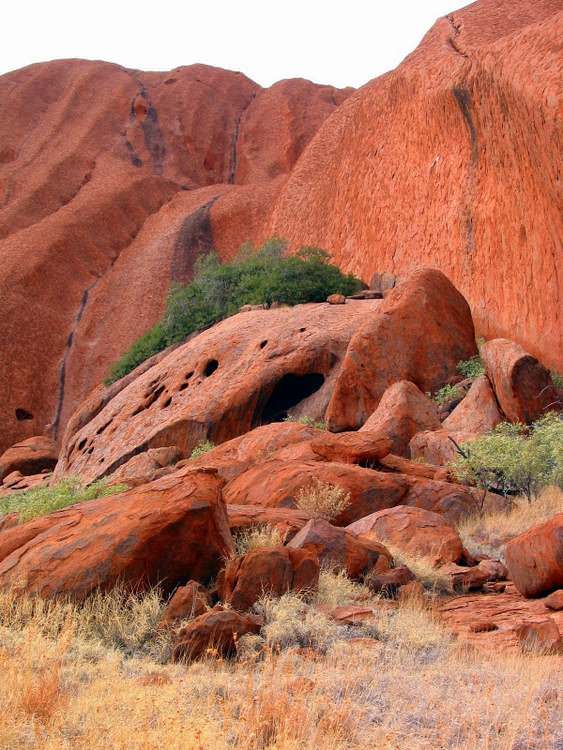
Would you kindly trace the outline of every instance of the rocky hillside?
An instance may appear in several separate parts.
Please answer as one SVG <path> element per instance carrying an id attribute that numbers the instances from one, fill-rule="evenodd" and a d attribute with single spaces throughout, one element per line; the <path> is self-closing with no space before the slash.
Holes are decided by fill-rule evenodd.
<path id="1" fill-rule="evenodd" d="M 297 244 L 314 244 L 328 249 L 343 269 L 353 271 L 368 281 L 375 270 L 403 275 L 421 263 L 441 269 L 468 298 L 479 335 L 515 338 L 549 367 L 562 369 L 559 264 L 562 231 L 557 190 L 557 166 L 561 150 L 557 47 L 562 21 L 560 0 L 481 0 L 440 20 L 399 68 L 354 92 L 294 79 L 263 89 L 241 74 L 196 65 L 164 73 L 143 73 L 104 63 L 73 60 L 36 65 L 0 77 L 0 228 L 0 449 L 30 436 L 47 432 L 60 442 L 70 416 L 124 350 L 159 318 L 170 282 L 189 280 L 196 256 L 214 246 L 228 259 L 243 242 L 278 234 Z"/>

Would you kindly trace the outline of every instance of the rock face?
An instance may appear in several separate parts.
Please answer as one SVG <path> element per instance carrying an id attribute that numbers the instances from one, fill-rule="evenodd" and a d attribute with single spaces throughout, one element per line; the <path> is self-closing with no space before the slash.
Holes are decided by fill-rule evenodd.
<path id="1" fill-rule="evenodd" d="M 480 376 L 473 383 L 460 403 L 442 423 L 443 428 L 452 432 L 466 432 L 476 434 L 481 434 L 489 431 L 503 420 L 503 416 L 499 409 L 495 395 L 486 376 Z"/>
<path id="2" fill-rule="evenodd" d="M 535 597 L 545 595 L 563 587 L 563 513 L 560 513 L 545 523 L 532 528 L 508 542 L 505 549 L 505 560 L 510 576 L 516 587 L 525 597 Z"/>
<path id="3" fill-rule="evenodd" d="M 559 0 L 479 0 L 438 20 L 418 47 L 396 70 L 368 83 L 353 95 L 324 123 L 305 151 L 282 190 L 273 214 L 272 232 L 294 241 L 329 248 L 338 264 L 369 279 L 374 272 L 383 270 L 402 276 L 422 262 L 442 270 L 469 301 L 478 333 L 486 337 L 512 336 L 550 368 L 563 371 L 560 256 L 563 221 L 559 207 L 557 170 L 561 151 L 559 42 L 563 12 Z"/>
<path id="4" fill-rule="evenodd" d="M 245 240 L 265 238 L 265 223 L 282 182 L 322 122 L 352 93 L 300 80 L 284 81 L 265 91 L 241 74 L 196 64 L 165 73 L 142 73 L 107 63 L 67 60 L 31 66 L 0 77 L 0 96 L 11 104 L 0 115 L 0 340 L 0 388 L 6 396 L 0 406 L 0 450 L 49 426 L 59 440 L 70 414 L 93 387 L 103 379 L 110 364 L 160 317 L 170 281 L 187 281 L 197 255 L 215 246 L 228 258 Z"/>
<path id="5" fill-rule="evenodd" d="M 25 476 L 39 473 L 44 470 L 54 470 L 58 457 L 58 452 L 55 444 L 50 438 L 43 436 L 35 436 L 16 444 L 0 455 L 0 482 L 11 473 L 16 471 Z"/>
<path id="6" fill-rule="evenodd" d="M 411 381 L 424 392 L 437 390 L 455 376 L 457 363 L 476 354 L 475 335 L 470 311 L 466 301 L 442 273 L 431 269 L 420 269 L 399 285 L 380 304 L 375 313 L 367 318 L 350 343 L 343 366 L 327 410 L 326 418 L 330 429 L 336 432 L 357 429 L 362 426 L 377 407 L 388 387 L 401 380 Z"/>
<path id="7" fill-rule="evenodd" d="M 66 434 L 57 472 L 78 474 L 89 481 L 112 472 L 135 455 L 150 448 L 173 445 L 187 458 L 197 443 L 205 439 L 220 443 L 240 435 L 257 426 L 281 420 L 288 414 L 319 418 L 323 415 L 341 368 L 350 339 L 361 324 L 369 310 L 382 303 L 376 302 L 351 302 L 344 306 L 321 304 L 300 305 L 289 309 L 274 309 L 240 313 L 216 325 L 177 348 L 121 390 L 82 427 L 73 419 Z"/>
<path id="8" fill-rule="evenodd" d="M 441 515 L 415 507 L 399 506 L 369 515 L 348 526 L 347 530 L 358 535 L 367 536 L 391 547 L 399 549 L 415 557 L 422 557 L 428 559 L 436 566 L 451 562 L 457 563 L 462 560 L 464 552 L 462 542 L 456 530 L 446 522 Z"/>
<path id="9" fill-rule="evenodd" d="M 219 592 L 222 601 L 229 604 L 238 611 L 248 611 L 262 595 L 280 596 L 289 591 L 315 591 L 318 585 L 319 573 L 319 560 L 314 550 L 279 547 L 255 549 L 240 557 L 229 560 L 226 566 Z"/>
<path id="10" fill-rule="evenodd" d="M 495 339 L 486 343 L 482 348 L 482 356 L 488 376 L 492 383 L 501 409 L 510 421 L 528 423 L 534 421 L 551 409 L 561 409 L 563 405 L 559 400 L 549 372 L 537 359 L 529 354 L 519 345 L 507 339 Z"/>
<path id="11" fill-rule="evenodd" d="M 0 534 L 0 587 L 8 587 L 43 596 L 69 596 L 80 601 L 96 588 L 107 590 L 119 582 L 140 592 L 158 584 L 165 592 L 190 579 L 206 583 L 221 567 L 223 557 L 231 552 L 232 544 L 225 507 L 221 498 L 221 483 L 213 472 L 199 470 L 180 477 L 168 477 L 122 494 L 80 504 L 21 526 L 8 529 Z"/>
<path id="12" fill-rule="evenodd" d="M 377 408 L 360 429 L 360 432 L 368 432 L 388 437 L 391 441 L 391 453 L 409 458 L 409 441 L 415 434 L 424 430 L 435 430 L 441 427 L 436 404 L 432 401 L 411 382 L 403 380 L 398 382 L 391 386 L 385 391 Z"/>

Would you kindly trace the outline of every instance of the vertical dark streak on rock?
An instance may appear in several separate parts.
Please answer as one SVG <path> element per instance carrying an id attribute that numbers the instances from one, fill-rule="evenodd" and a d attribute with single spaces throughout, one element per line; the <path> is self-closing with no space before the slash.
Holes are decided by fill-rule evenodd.
<path id="1" fill-rule="evenodd" d="M 211 251 L 214 246 L 210 210 L 219 197 L 215 195 L 212 199 L 185 218 L 179 231 L 173 249 L 171 269 L 171 282 L 187 284 L 193 277 L 194 266 L 198 257 Z"/>
<path id="2" fill-rule="evenodd" d="M 256 97 L 256 93 L 253 93 L 246 104 L 242 109 L 235 123 L 235 126 L 231 140 L 231 154 L 229 172 L 227 180 L 228 184 L 234 184 L 235 180 L 238 163 L 238 157 L 237 148 L 241 122 L 244 115 L 249 107 Z"/>
<path id="3" fill-rule="evenodd" d="M 469 134 L 471 151 L 470 160 L 467 176 L 465 192 L 466 201 L 465 218 L 466 252 L 470 255 L 474 252 L 475 247 L 474 224 L 472 210 L 472 206 L 474 199 L 476 176 L 476 171 L 479 159 L 479 152 L 478 135 L 471 110 L 471 99 L 470 92 L 466 88 L 459 86 L 453 87 L 453 94 L 461 112 Z"/>

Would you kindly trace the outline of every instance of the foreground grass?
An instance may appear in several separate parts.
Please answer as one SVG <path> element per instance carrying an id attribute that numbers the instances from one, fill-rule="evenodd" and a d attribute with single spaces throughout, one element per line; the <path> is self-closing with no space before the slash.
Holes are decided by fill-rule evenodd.
<path id="1" fill-rule="evenodd" d="M 124 484 L 109 485 L 102 480 L 98 481 L 86 486 L 76 478 L 67 478 L 52 486 L 34 488 L 23 492 L 15 492 L 0 500 L 0 516 L 12 513 L 18 513 L 20 523 L 42 516 L 80 502 L 91 500 L 125 491 L 128 487 Z"/>
<path id="2" fill-rule="evenodd" d="M 425 605 L 415 601 L 403 603 L 395 613 L 381 611 L 373 628 L 379 632 L 378 640 L 366 638 L 366 629 L 336 628 L 326 640 L 326 654 L 307 648 L 263 648 L 231 662 L 212 660 L 185 666 L 158 663 L 157 658 L 166 654 L 166 646 L 151 657 L 146 649 L 161 607 L 155 592 L 139 599 L 122 593 L 98 597 L 81 607 L 59 602 L 45 605 L 0 594 L 0 749 L 54 748 L 212 750 L 295 750 L 369 748 L 400 750 L 548 749 L 559 747 L 558 692 L 562 687 L 557 660 L 551 658 L 513 657 L 484 658 L 456 645 L 443 632 Z M 270 621 L 278 624 L 296 603 L 284 602 Z"/>
<path id="3" fill-rule="evenodd" d="M 563 511 L 563 491 L 556 487 L 547 487 L 530 503 L 525 497 L 516 497 L 511 508 L 507 511 L 499 511 L 480 516 L 478 515 L 463 519 L 457 527 L 465 547 L 473 554 L 485 554 L 499 560 L 502 556 L 505 544 L 511 539 L 538 524 L 545 522 L 554 515 Z"/>

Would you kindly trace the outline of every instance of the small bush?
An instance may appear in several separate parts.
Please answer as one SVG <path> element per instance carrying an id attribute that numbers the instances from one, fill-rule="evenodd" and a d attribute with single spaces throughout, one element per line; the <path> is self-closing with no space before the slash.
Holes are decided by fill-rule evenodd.
<path id="1" fill-rule="evenodd" d="M 338 638 L 340 631 L 339 627 L 326 616 L 316 609 L 309 606 L 303 597 L 293 592 L 289 592 L 278 598 L 267 596 L 262 597 L 254 606 L 255 611 L 264 618 L 265 623 L 262 629 L 262 636 L 266 646 L 272 649 L 283 649 L 295 646 L 306 648 L 313 648 L 322 653 L 326 652 L 329 648 Z"/>
<path id="2" fill-rule="evenodd" d="M 330 294 L 341 293 L 347 296 L 359 290 L 363 284 L 352 275 L 343 274 L 336 266 L 330 263 L 328 254 L 316 248 L 304 247 L 295 255 L 285 256 L 286 243 L 278 239 L 270 239 L 258 251 L 249 245 L 243 246 L 234 262 L 221 264 L 217 253 L 211 253 L 197 260 L 193 282 L 185 286 L 175 285 L 169 292 L 164 316 L 154 327 L 143 335 L 114 365 L 106 381 L 110 383 L 124 376 L 147 358 L 173 344 L 181 342 L 191 333 L 202 330 L 235 313 L 245 304 L 264 304 L 268 306 L 274 301 L 289 305 L 324 301 Z"/>
<path id="3" fill-rule="evenodd" d="M 268 548 L 277 547 L 283 545 L 284 539 L 280 531 L 270 525 L 266 524 L 240 530 L 233 535 L 235 555 L 241 556 L 254 549 L 267 547 Z"/>
<path id="4" fill-rule="evenodd" d="M 333 607 L 342 606 L 372 599 L 374 598 L 368 587 L 359 583 L 352 581 L 344 570 L 337 570 L 324 567 L 320 570 L 318 589 L 315 599 L 316 603 Z"/>
<path id="5" fill-rule="evenodd" d="M 457 371 L 465 378 L 477 378 L 485 373 L 484 365 L 480 356 L 476 354 L 475 356 L 467 360 L 460 361 L 457 365 Z"/>
<path id="6" fill-rule="evenodd" d="M 35 488 L 22 492 L 12 493 L 0 501 L 0 516 L 10 513 L 19 513 L 19 519 L 20 523 L 48 514 L 74 504 L 123 492 L 129 488 L 124 484 L 109 485 L 102 480 L 98 481 L 86 486 L 76 478 L 67 478 L 52 486 Z"/>
<path id="7" fill-rule="evenodd" d="M 563 487 L 563 421 L 557 414 L 550 412 L 538 420 L 529 428 L 521 424 L 501 423 L 487 434 L 467 444 L 460 446 L 465 455 L 456 458 L 450 465 L 453 472 L 460 481 L 473 484 L 484 489 L 492 489 L 505 494 L 523 494 L 529 501 L 543 488 L 551 485 Z"/>
<path id="8" fill-rule="evenodd" d="M 563 388 L 563 375 L 558 373 L 554 371 L 551 371 L 551 377 L 554 385 L 558 388 Z"/>
<path id="9" fill-rule="evenodd" d="M 338 486 L 329 483 L 325 483 L 316 478 L 309 485 L 298 490 L 296 497 L 296 504 L 299 509 L 305 511 L 315 518 L 323 518 L 329 521 L 335 518 L 350 505 L 350 493 Z"/>
<path id="10" fill-rule="evenodd" d="M 211 450 L 215 447 L 214 443 L 208 440 L 202 440 L 195 446 L 191 453 L 190 458 L 192 459 L 196 459 L 202 456 Z"/>
<path id="11" fill-rule="evenodd" d="M 432 397 L 435 402 L 439 405 L 441 405 L 453 400 L 462 398 L 464 394 L 463 390 L 457 386 L 453 385 L 445 385 L 436 392 Z"/>
<path id="12" fill-rule="evenodd" d="M 283 421 L 293 423 L 297 423 L 314 428 L 320 430 L 327 430 L 327 425 L 325 421 L 319 420 L 320 421 L 315 420 L 311 417 L 305 415 L 300 417 L 296 417 L 289 415 Z"/>

